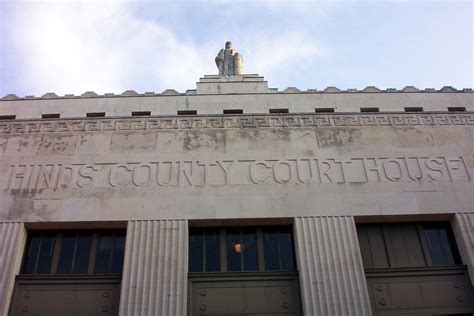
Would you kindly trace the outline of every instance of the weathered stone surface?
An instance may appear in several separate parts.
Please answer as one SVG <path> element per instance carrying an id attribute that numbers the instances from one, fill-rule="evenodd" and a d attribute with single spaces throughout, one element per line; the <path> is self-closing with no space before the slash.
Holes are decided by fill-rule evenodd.
<path id="1" fill-rule="evenodd" d="M 1 123 L 0 163 L 0 202 L 3 207 L 0 211 L 0 219 L 26 221 L 45 220 L 58 221 L 147 219 L 249 217 L 270 217 L 287 216 L 290 208 L 294 216 L 319 215 L 382 215 L 434 213 L 444 213 L 452 209 L 470 211 L 474 202 L 472 179 L 474 164 L 472 157 L 473 114 L 425 114 L 320 114 L 308 115 L 213 116 L 112 119 L 87 119 Z"/>

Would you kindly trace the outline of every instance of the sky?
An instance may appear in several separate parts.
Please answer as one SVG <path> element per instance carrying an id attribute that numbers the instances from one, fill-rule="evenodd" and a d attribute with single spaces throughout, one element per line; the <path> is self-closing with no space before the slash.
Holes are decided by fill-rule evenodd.
<path id="1" fill-rule="evenodd" d="M 228 39 L 244 58 L 244 73 L 257 73 L 265 77 L 271 88 L 297 87 L 301 90 L 312 89 L 322 90 L 328 86 L 362 89 L 368 86 L 401 89 L 409 84 L 421 88 L 440 88 L 447 85 L 459 88 L 472 88 L 474 80 L 473 52 L 474 48 L 473 27 L 474 1 L 348 1 L 207 0 L 195 1 L 44 1 L 0 0 L 0 97 L 12 93 L 21 97 L 28 95 L 40 96 L 49 92 L 80 95 L 86 91 L 119 94 L 126 90 L 134 90 L 140 93 L 173 89 L 182 92 L 195 88 L 197 81 L 206 74 L 218 74 L 214 58 Z"/>

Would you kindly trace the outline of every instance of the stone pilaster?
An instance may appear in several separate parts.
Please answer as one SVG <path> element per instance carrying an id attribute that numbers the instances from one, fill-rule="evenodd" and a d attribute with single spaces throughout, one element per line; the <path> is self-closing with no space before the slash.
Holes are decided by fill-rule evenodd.
<path id="1" fill-rule="evenodd" d="M 296 248 L 304 315 L 371 315 L 370 303 L 355 225 L 353 217 L 347 216 L 329 216 L 327 217 L 299 217 L 295 219 Z"/>
<path id="2" fill-rule="evenodd" d="M 456 213 L 453 222 L 453 228 L 457 243 L 462 259 L 463 263 L 467 265 L 468 270 L 471 281 L 474 287 L 474 212 L 468 212 L 464 213 Z"/>
<path id="3" fill-rule="evenodd" d="M 15 280 L 15 276 L 18 272 L 20 267 L 22 251 L 26 235 L 23 223 L 17 222 L 0 222 L 0 315 L 7 315 Z"/>
<path id="4" fill-rule="evenodd" d="M 188 226 L 186 220 L 142 220 L 140 221 L 132 221 L 128 223 L 120 304 L 120 315 L 171 315 L 182 316 L 186 314 L 187 298 Z"/>

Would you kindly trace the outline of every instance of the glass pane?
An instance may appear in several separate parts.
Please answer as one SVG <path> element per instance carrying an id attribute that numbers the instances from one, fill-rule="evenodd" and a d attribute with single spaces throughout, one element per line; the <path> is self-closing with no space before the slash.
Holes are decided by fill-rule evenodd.
<path id="1" fill-rule="evenodd" d="M 448 233 L 446 229 L 440 229 L 439 232 L 442 250 L 444 254 L 444 265 L 451 265 L 455 264 L 455 261 L 451 245 L 450 245 Z"/>
<path id="2" fill-rule="evenodd" d="M 62 239 L 60 253 L 58 261 L 57 273 L 61 274 L 64 273 L 71 273 L 76 239 L 76 233 L 64 233 Z"/>
<path id="3" fill-rule="evenodd" d="M 205 239 L 206 265 L 206 271 L 220 271 L 220 237 L 218 231 L 207 231 Z"/>
<path id="4" fill-rule="evenodd" d="M 112 260 L 111 272 L 114 273 L 122 273 L 123 267 L 124 252 L 125 242 L 125 233 L 117 233 L 115 236 L 114 240 L 114 244 Z"/>
<path id="5" fill-rule="evenodd" d="M 242 247 L 243 255 L 244 271 L 257 271 L 258 269 L 257 243 L 257 238 L 255 229 L 250 230 L 244 230 L 242 233 Z"/>
<path id="6" fill-rule="evenodd" d="M 113 244 L 113 238 L 112 233 L 101 233 L 98 238 L 96 255 L 94 273 L 108 273 Z"/>
<path id="7" fill-rule="evenodd" d="M 73 273 L 87 273 L 88 271 L 89 259 L 91 250 L 92 238 L 92 232 L 80 232 L 77 241 L 75 259 Z"/>
<path id="8" fill-rule="evenodd" d="M 24 273 L 30 274 L 35 273 L 35 268 L 36 260 L 38 255 L 40 242 L 41 238 L 41 234 L 32 234 L 31 237 L 26 256 L 24 266 Z"/>
<path id="9" fill-rule="evenodd" d="M 272 228 L 268 228 L 264 230 L 264 252 L 265 270 L 280 270 L 279 258 L 278 241 L 278 234 L 276 229 Z"/>
<path id="10" fill-rule="evenodd" d="M 189 272 L 203 272 L 203 234 L 201 230 L 190 230 L 189 235 Z"/>
<path id="11" fill-rule="evenodd" d="M 243 249 L 239 230 L 228 230 L 226 238 L 227 258 L 227 271 L 241 271 L 241 253 Z"/>
<path id="12" fill-rule="evenodd" d="M 455 263 L 454 258 L 450 244 L 448 238 L 447 231 L 443 228 L 439 228 L 425 227 L 425 233 L 427 240 L 430 253 L 433 265 L 451 265 Z"/>
<path id="13" fill-rule="evenodd" d="M 53 255 L 56 233 L 47 233 L 43 235 L 40 251 L 36 273 L 41 274 L 49 274 L 51 269 L 52 253 Z"/>
<path id="14" fill-rule="evenodd" d="M 292 233 L 290 228 L 280 229 L 279 238 L 280 254 L 281 266 L 281 270 L 295 270 L 294 250 L 293 245 Z"/>

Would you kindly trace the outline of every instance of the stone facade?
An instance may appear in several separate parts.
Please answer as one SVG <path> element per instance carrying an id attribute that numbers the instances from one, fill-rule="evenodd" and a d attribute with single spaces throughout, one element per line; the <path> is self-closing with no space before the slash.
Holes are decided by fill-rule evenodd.
<path id="1" fill-rule="evenodd" d="M 15 276 L 18 272 L 23 243 L 23 224 L 49 227 L 62 223 L 93 222 L 98 225 L 112 221 L 128 222 L 126 253 L 120 310 L 121 315 L 138 315 L 160 310 L 162 315 L 183 315 L 186 309 L 187 221 L 198 220 L 257 219 L 294 218 L 295 239 L 300 273 L 303 309 L 306 314 L 368 315 L 370 310 L 353 218 L 409 218 L 423 220 L 439 217 L 455 218 L 455 233 L 465 264 L 473 272 L 472 243 L 472 218 L 474 211 L 474 99 L 471 90 L 420 91 L 411 87 L 398 92 L 368 88 L 363 91 L 300 91 L 294 88 L 283 91 L 268 88 L 266 81 L 257 75 L 242 75 L 232 77 L 204 76 L 195 89 L 185 93 L 139 94 L 130 92 L 121 96 L 88 94 L 78 97 L 48 94 L 41 98 L 19 98 L 7 95 L 0 103 L 0 117 L 15 116 L 15 120 L 0 120 L 0 234 L 7 237 L 0 242 L 1 266 L 7 273 L 2 278 L 0 305 L 6 314 Z M 170 257 L 148 257 L 160 247 L 167 250 Z M 138 247 L 140 240 L 155 237 L 164 240 Z M 321 264 L 313 259 L 316 253 L 331 259 Z M 61 114 L 57 119 L 41 119 L 42 114 Z M 151 116 L 130 116 L 137 111 L 148 111 Z M 163 265 L 163 270 L 155 271 L 147 262 Z M 223 110 L 242 110 L 242 114 L 223 114 Z M 325 247 L 325 238 L 333 239 L 332 249 Z M 164 296 L 160 302 L 149 298 L 157 293 Z M 88 113 L 104 113 L 104 117 L 87 117 Z M 367 108 L 378 108 L 378 112 L 365 112 Z M 315 112 L 319 109 L 329 109 L 334 112 Z M 177 116 L 177 111 L 196 111 L 183 114 Z M 156 280 L 162 288 L 150 284 Z M 412 113 L 409 108 L 423 108 Z M 343 265 L 331 266 L 339 260 Z M 326 237 L 317 234 L 325 230 Z"/>

